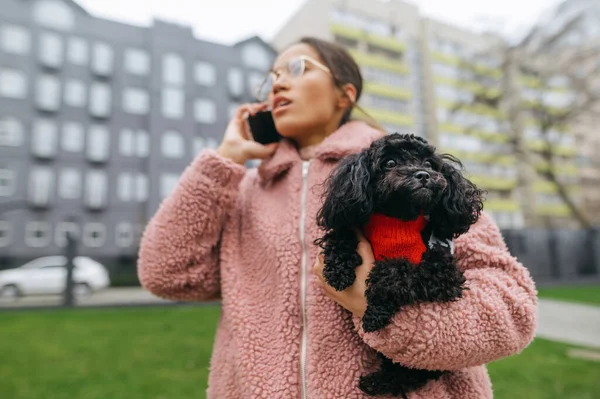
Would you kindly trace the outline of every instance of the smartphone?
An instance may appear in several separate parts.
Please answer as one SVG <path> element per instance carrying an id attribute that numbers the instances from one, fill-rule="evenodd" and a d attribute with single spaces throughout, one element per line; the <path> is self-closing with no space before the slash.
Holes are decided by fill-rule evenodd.
<path id="1" fill-rule="evenodd" d="M 277 142 L 281 140 L 282 136 L 277 132 L 271 111 L 262 111 L 248 117 L 248 121 L 254 141 L 263 144 L 268 144 Z"/>

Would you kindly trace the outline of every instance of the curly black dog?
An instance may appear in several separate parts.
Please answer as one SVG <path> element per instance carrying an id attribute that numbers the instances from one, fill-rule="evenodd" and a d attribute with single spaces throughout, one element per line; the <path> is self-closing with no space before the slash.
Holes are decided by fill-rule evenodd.
<path id="1" fill-rule="evenodd" d="M 437 154 L 435 148 L 422 138 L 411 134 L 395 134 L 384 136 L 362 152 L 345 157 L 334 169 L 325 184 L 324 203 L 317 216 L 317 222 L 325 234 L 314 242 L 323 249 L 325 267 L 323 273 L 327 282 L 338 291 L 348 288 L 355 281 L 355 268 L 363 263 L 356 250 L 358 242 L 355 229 L 362 229 L 373 246 L 376 261 L 366 282 L 367 309 L 362 319 L 362 325 L 365 332 L 377 331 L 390 323 L 392 317 L 404 306 L 425 302 L 446 302 L 456 300 L 462 296 L 465 280 L 463 273 L 458 269 L 453 256 L 453 239 L 467 232 L 472 224 L 476 222 L 483 208 L 483 192 L 461 174 L 462 165 L 459 160 L 449 154 Z M 440 378 L 445 371 L 421 370 L 412 369 L 396 363 L 379 353 L 383 365 L 380 371 L 361 377 L 359 387 L 369 395 L 387 394 L 400 395 L 406 399 L 406 394 L 422 387 L 430 380 Z M 378 246 L 372 239 L 383 240 Z"/>

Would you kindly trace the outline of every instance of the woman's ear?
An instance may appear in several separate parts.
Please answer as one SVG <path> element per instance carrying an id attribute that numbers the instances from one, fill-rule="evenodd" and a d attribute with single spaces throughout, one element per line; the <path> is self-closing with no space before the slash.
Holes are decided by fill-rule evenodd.
<path id="1" fill-rule="evenodd" d="M 343 85 L 340 89 L 340 95 L 338 101 L 338 106 L 341 108 L 346 109 L 351 107 L 355 104 L 357 95 L 357 89 L 352 83 L 348 83 Z"/>

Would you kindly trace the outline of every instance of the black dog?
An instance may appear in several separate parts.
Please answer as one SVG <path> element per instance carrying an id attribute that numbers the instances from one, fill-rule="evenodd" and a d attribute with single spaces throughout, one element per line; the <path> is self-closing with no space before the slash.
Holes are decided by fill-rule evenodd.
<path id="1" fill-rule="evenodd" d="M 333 171 L 326 183 L 324 203 L 317 216 L 317 223 L 326 233 L 314 242 L 323 249 L 325 266 L 323 272 L 326 282 L 339 291 L 348 288 L 355 281 L 355 268 L 363 263 L 356 250 L 358 242 L 355 229 L 371 229 L 373 220 L 393 221 L 402 230 L 407 226 L 420 231 L 407 230 L 410 237 L 417 236 L 407 248 L 420 255 L 411 262 L 404 254 L 377 253 L 375 243 L 371 242 L 377 259 L 366 282 L 367 308 L 362 320 L 364 332 L 373 332 L 386 326 L 401 307 L 422 302 L 447 302 L 461 298 L 465 278 L 454 262 L 452 240 L 467 231 L 477 220 L 483 207 L 483 192 L 461 174 L 461 162 L 449 154 L 436 154 L 434 147 L 418 136 L 403 134 L 392 134 L 373 142 L 371 146 L 359 153 L 346 157 Z M 425 385 L 429 380 L 439 378 L 445 372 L 410 369 L 394 362 L 379 353 L 382 360 L 382 370 L 361 378 L 359 385 L 364 392 L 371 395 L 390 393 L 403 396 Z"/>

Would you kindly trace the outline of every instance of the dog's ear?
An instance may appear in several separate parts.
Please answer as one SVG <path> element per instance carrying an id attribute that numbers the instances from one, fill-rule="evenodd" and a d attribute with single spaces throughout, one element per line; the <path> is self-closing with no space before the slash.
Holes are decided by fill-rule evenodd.
<path id="1" fill-rule="evenodd" d="M 451 155 L 446 154 L 441 156 L 443 163 L 441 172 L 446 180 L 447 184 L 440 200 L 434 209 L 430 216 L 434 224 L 434 234 L 437 238 L 444 239 L 454 238 L 467 232 L 472 224 L 477 221 L 483 208 L 483 200 L 484 192 L 480 189 L 463 175 L 458 167 L 462 167 L 460 161 Z M 453 162 L 456 166 L 452 165 Z"/>
<path id="2" fill-rule="evenodd" d="M 324 203 L 317 216 L 317 222 L 320 227 L 326 229 L 362 227 L 367 221 L 373 210 L 372 192 L 370 188 L 372 179 L 370 153 L 368 149 L 360 153 L 347 156 L 335 167 L 325 183 Z"/>

